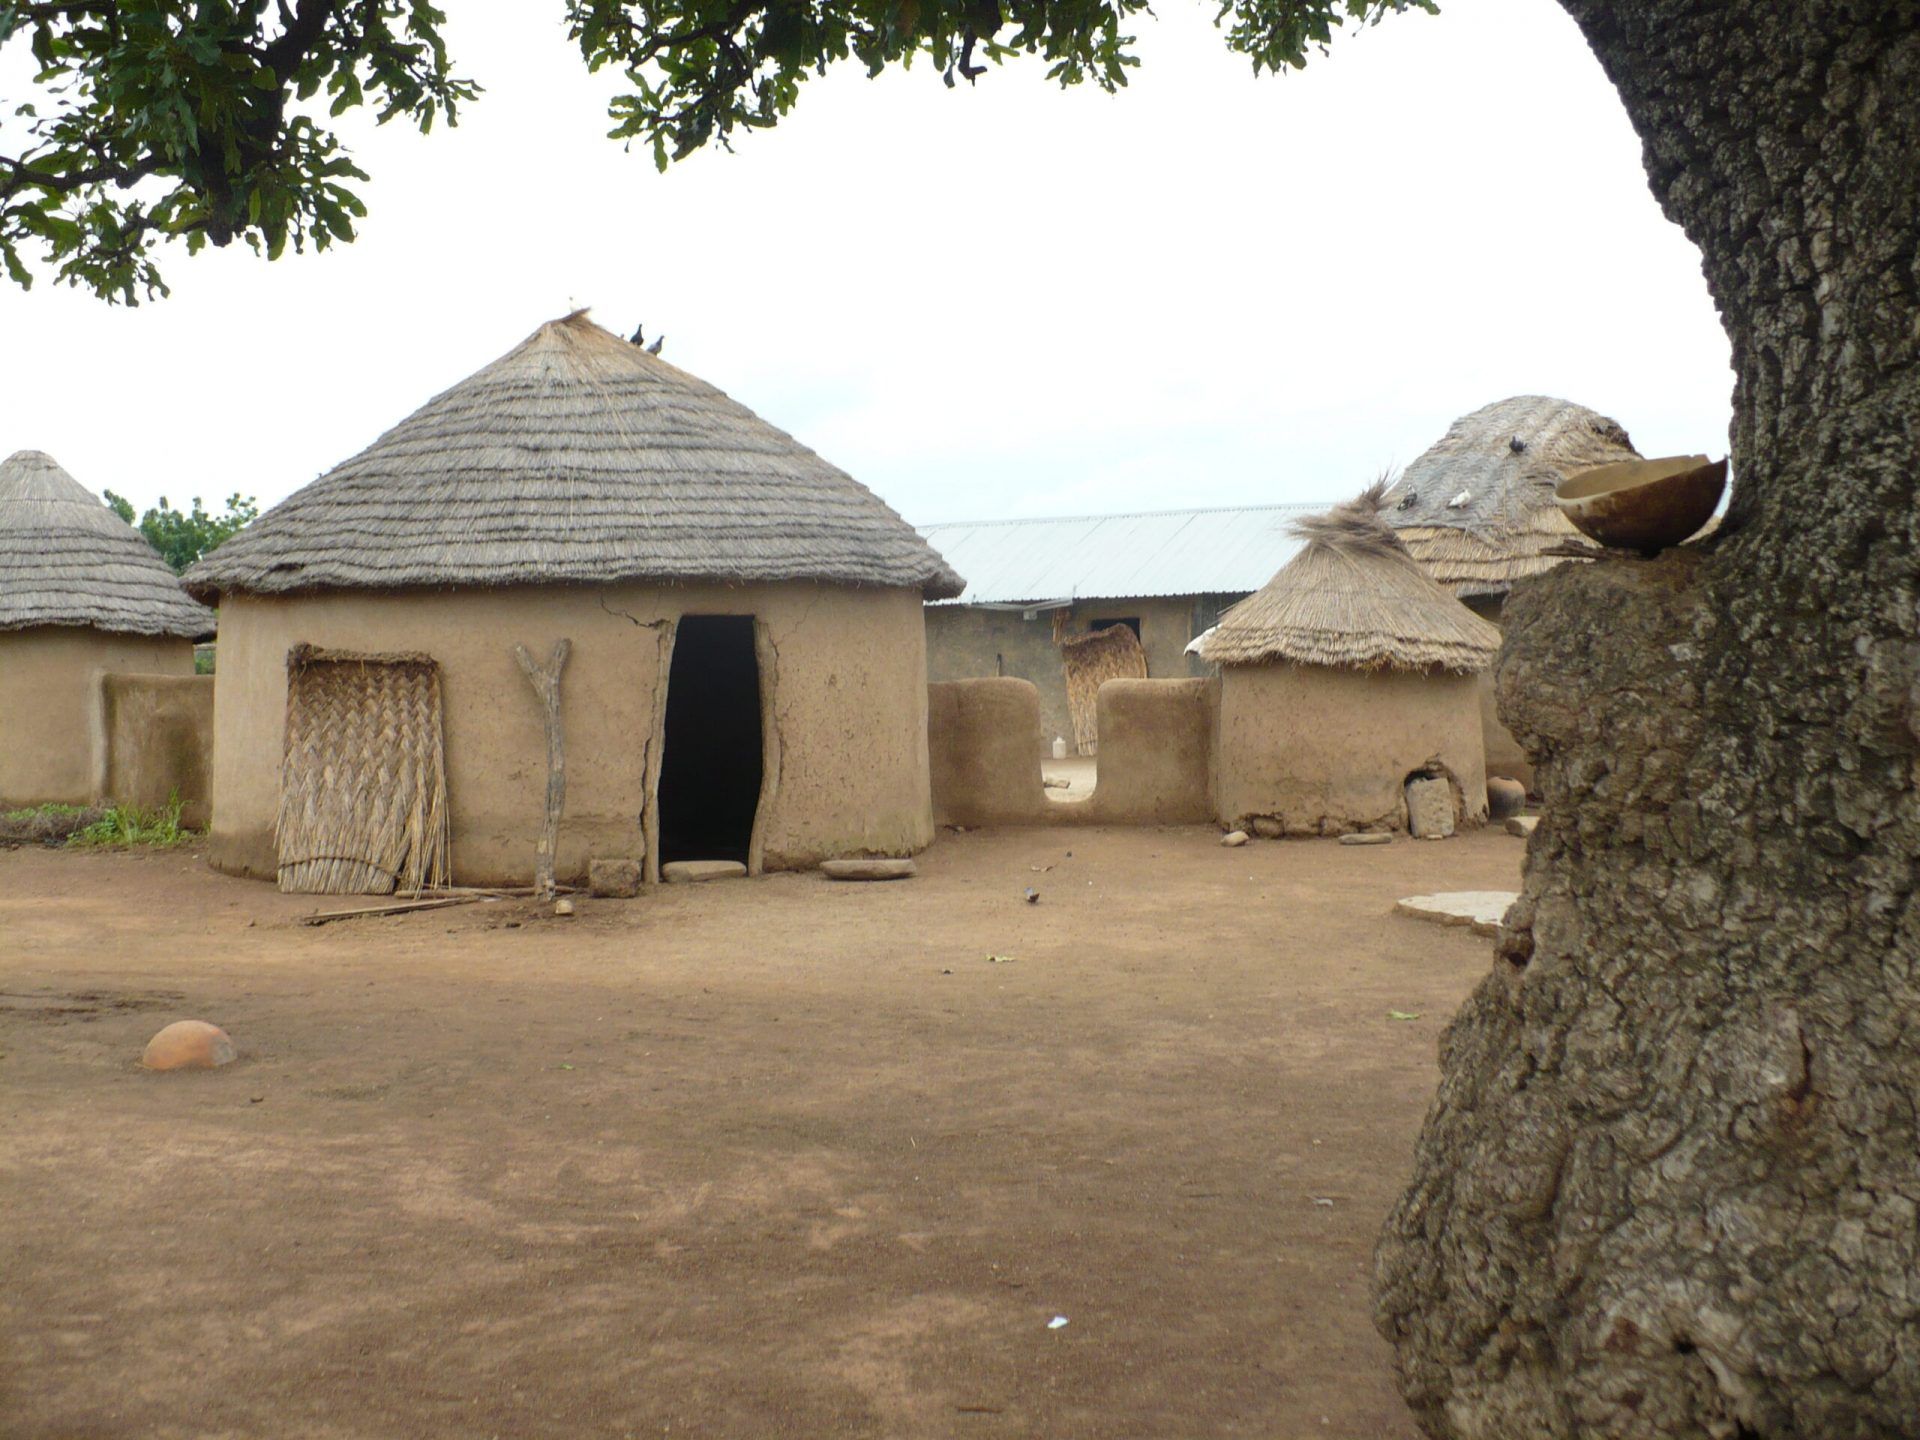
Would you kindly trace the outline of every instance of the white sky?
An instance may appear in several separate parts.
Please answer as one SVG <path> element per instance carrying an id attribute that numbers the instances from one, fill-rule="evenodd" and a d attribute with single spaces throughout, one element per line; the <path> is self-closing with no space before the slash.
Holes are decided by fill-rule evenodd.
<path id="1" fill-rule="evenodd" d="M 1411 461 L 1459 414 L 1513 393 L 1558 393 L 1616 417 L 1646 455 L 1725 449 L 1731 384 L 1727 347 L 1690 246 L 1648 195 L 1636 140 L 1596 61 L 1553 0 L 1452 0 L 1443 16 L 1405 15 L 1340 40 L 1304 72 L 1256 80 L 1207 23 L 1213 7 L 1170 0 L 1160 21 L 1141 19 L 1143 67 L 1121 95 L 1050 87 L 1038 63 L 1012 64 L 949 92 L 925 66 L 870 82 L 853 66 L 811 83 L 787 122 L 656 174 L 649 155 L 605 140 L 604 102 L 618 77 L 589 77 L 560 27 L 560 4 L 452 0 L 449 35 L 459 67 L 489 88 L 456 131 L 351 130 L 371 212 L 354 246 L 268 264 L 244 248 L 163 259 L 174 296 L 130 311 L 42 282 L 29 294 L 0 283 L 0 451 L 47 449 L 89 488 L 118 490 L 138 503 L 243 492 L 273 503 L 577 302 L 617 332 L 666 333 L 665 357 L 718 385 L 858 477 L 913 521 L 1344 498 L 1386 466 Z M 0 63 L 1 110 L 22 98 L 17 53 Z"/>

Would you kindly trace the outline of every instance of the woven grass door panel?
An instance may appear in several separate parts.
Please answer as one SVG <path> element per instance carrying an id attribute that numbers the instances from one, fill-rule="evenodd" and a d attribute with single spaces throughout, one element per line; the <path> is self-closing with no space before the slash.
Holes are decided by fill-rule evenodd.
<path id="1" fill-rule="evenodd" d="M 1129 625 L 1117 625 L 1082 636 L 1066 636 L 1060 641 L 1068 702 L 1078 755 L 1097 755 L 1097 692 L 1106 680 L 1122 678 L 1147 678 L 1147 660 L 1140 640 Z"/>
<path id="2" fill-rule="evenodd" d="M 442 706 L 438 665 L 426 655 L 362 655 L 298 647 L 289 654 L 289 683 L 280 803 L 276 821 L 279 889 L 290 893 L 383 894 L 446 885 L 449 871 L 448 811 L 442 735 Z"/>

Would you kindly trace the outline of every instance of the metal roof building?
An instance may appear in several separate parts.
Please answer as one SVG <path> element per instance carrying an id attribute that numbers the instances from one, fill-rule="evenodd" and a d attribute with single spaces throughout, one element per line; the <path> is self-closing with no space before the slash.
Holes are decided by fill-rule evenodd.
<path id="1" fill-rule="evenodd" d="M 1301 549 L 1302 542 L 1288 533 L 1290 521 L 1325 511 L 1325 504 L 1284 504 L 1264 506 L 1177 510 L 1113 515 L 943 523 L 918 527 L 922 536 L 968 581 L 963 594 L 941 604 L 1053 606 L 1078 599 L 1242 594 L 1258 590 Z"/>

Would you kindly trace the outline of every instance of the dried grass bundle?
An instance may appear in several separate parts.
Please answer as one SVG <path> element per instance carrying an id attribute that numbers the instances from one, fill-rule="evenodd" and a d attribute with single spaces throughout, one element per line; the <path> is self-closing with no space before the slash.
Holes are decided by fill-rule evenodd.
<path id="1" fill-rule="evenodd" d="M 1084 635 L 1061 637 L 1060 642 L 1070 717 L 1075 734 L 1076 752 L 1082 755 L 1097 755 L 1097 697 L 1100 686 L 1111 679 L 1145 679 L 1148 673 L 1145 652 L 1137 635 L 1128 625 L 1116 625 Z"/>

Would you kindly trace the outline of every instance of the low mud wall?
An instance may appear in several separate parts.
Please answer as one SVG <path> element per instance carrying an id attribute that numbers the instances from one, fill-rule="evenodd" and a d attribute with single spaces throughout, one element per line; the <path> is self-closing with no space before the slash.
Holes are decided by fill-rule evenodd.
<path id="1" fill-rule="evenodd" d="M 938 682 L 929 686 L 929 757 L 936 824 L 946 825 L 1085 824 L 1200 824 L 1212 819 L 1210 765 L 1219 684 L 1206 679 L 1114 680 L 1102 686 L 1097 696 L 1100 745 L 1096 789 L 1084 799 L 1049 799 L 1042 785 L 1040 695 L 1031 683 L 1010 677 Z"/>
<path id="2" fill-rule="evenodd" d="M 104 738 L 104 769 L 99 792 L 113 803 L 151 810 L 162 809 L 176 793 L 182 801 L 183 824 L 203 829 L 210 821 L 214 682 L 211 676 L 169 676 L 142 674 L 106 674 L 100 677 L 101 734 Z"/>
<path id="3" fill-rule="evenodd" d="M 928 688 L 928 742 L 934 823 L 965 826 L 1045 823 L 1049 806 L 1042 787 L 1040 697 L 1032 682 L 1010 678 L 985 678 L 932 683 Z"/>
<path id="4" fill-rule="evenodd" d="M 1208 679 L 1124 679 L 1103 684 L 1097 696 L 1099 745 L 1097 781 L 1093 794 L 1085 801 L 1056 806 L 1062 820 L 1102 824 L 1200 824 L 1212 820 L 1211 764 L 1219 682 Z"/>

